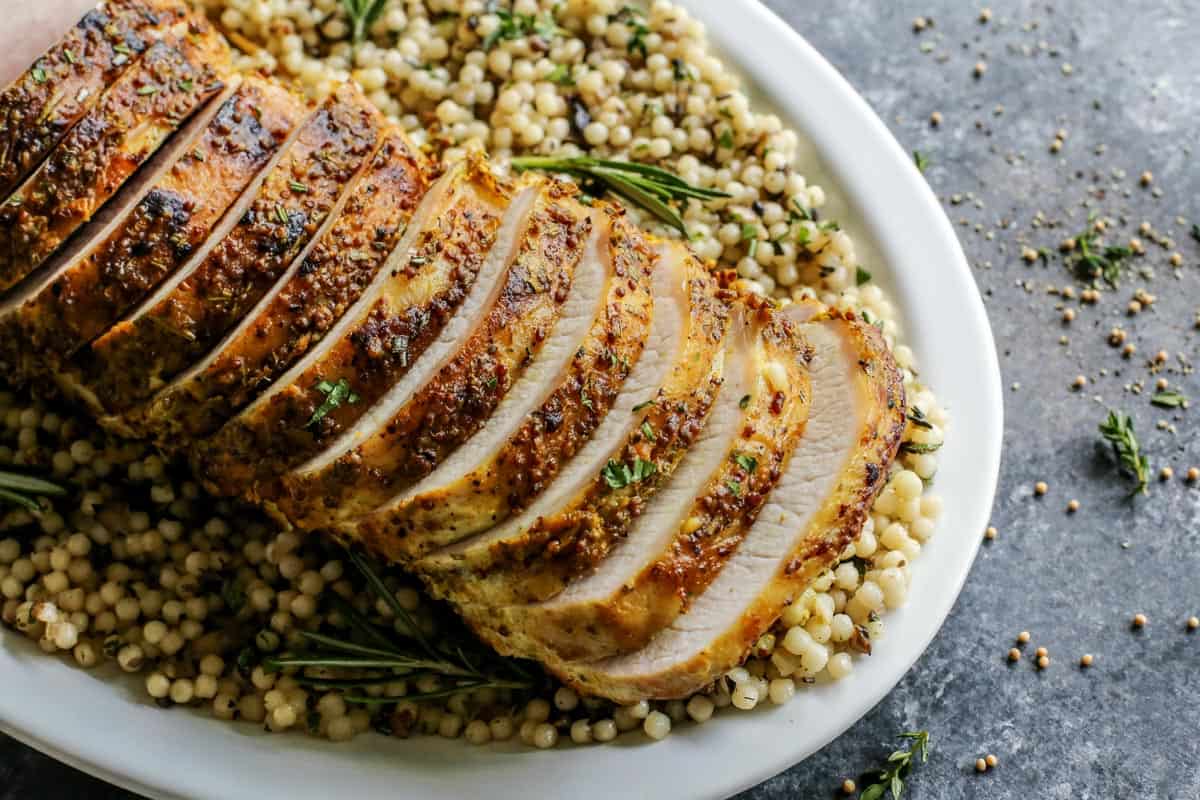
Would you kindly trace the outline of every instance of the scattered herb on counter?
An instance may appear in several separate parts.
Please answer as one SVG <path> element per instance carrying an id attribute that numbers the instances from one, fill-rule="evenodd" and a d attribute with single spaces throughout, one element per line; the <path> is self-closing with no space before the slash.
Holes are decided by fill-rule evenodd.
<path id="1" fill-rule="evenodd" d="M 379 17 L 387 4 L 387 0 L 342 0 L 343 7 L 350 20 L 351 30 L 351 41 L 355 47 L 362 43 L 370 28 Z"/>
<path id="2" fill-rule="evenodd" d="M 669 201 L 684 201 L 688 198 L 707 200 L 730 197 L 726 192 L 692 186 L 667 170 L 646 164 L 593 158 L 584 156 L 567 158 L 532 156 L 512 158 L 511 166 L 518 171 L 535 170 L 566 173 L 575 177 L 601 184 L 614 193 L 648 211 L 660 220 L 687 236 L 687 230 L 682 218 Z"/>
<path id="3" fill-rule="evenodd" d="M 891 753 L 885 766 L 865 773 L 862 780 L 871 782 L 865 783 L 859 800 L 880 800 L 889 789 L 894 800 L 900 800 L 904 787 L 904 781 L 911 771 L 918 758 L 921 764 L 927 762 L 929 746 L 929 735 L 927 730 L 901 733 L 900 738 L 908 740 L 910 744 L 908 750 L 898 750 Z"/>
<path id="4" fill-rule="evenodd" d="M 309 428 L 321 421 L 327 414 L 345 404 L 350 405 L 356 404 L 360 399 L 359 395 L 353 391 L 347 379 L 342 377 L 335 384 L 325 380 L 319 381 L 314 388 L 326 396 L 323 401 L 314 412 L 304 427 Z"/>
<path id="5" fill-rule="evenodd" d="M 1200 224 L 1193 224 L 1191 228 L 1190 234 L 1195 241 L 1200 242 Z"/>
<path id="6" fill-rule="evenodd" d="M 61 496 L 66 494 L 66 489 L 57 484 L 23 474 L 0 470 L 0 504 L 19 505 L 31 511 L 39 511 L 43 510 L 37 498 L 43 496 Z"/>
<path id="7" fill-rule="evenodd" d="M 1185 407 L 1188 401 L 1184 395 L 1176 391 L 1167 390 L 1158 392 L 1151 398 L 1151 404 L 1164 408 L 1180 408 Z"/>
<path id="8" fill-rule="evenodd" d="M 1142 454 L 1133 426 L 1132 419 L 1124 413 L 1110 410 L 1107 418 L 1099 427 L 1099 431 L 1105 440 L 1110 443 L 1121 467 L 1128 471 L 1139 482 L 1129 496 L 1131 497 L 1139 493 L 1148 495 L 1149 465 L 1147 457 Z"/>
<path id="9" fill-rule="evenodd" d="M 919 172 L 924 173 L 931 163 L 927 156 L 926 156 L 917 150 L 913 150 L 913 155 L 914 163 Z"/>
<path id="10" fill-rule="evenodd" d="M 1085 280 L 1095 280 L 1100 278 L 1113 287 L 1118 287 L 1122 269 L 1134 253 L 1130 248 L 1118 246 L 1103 246 L 1099 239 L 1099 235 L 1091 226 L 1075 238 L 1075 249 L 1066 257 L 1067 264 L 1078 277 Z"/>

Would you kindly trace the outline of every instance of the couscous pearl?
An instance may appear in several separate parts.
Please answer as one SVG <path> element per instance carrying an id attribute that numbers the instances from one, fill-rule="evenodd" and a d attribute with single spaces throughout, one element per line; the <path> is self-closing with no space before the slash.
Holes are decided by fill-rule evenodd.
<path id="1" fill-rule="evenodd" d="M 558 740 L 559 734 L 557 730 L 553 725 L 544 722 L 537 725 L 533 733 L 533 745 L 541 749 L 548 749 L 554 747 Z"/>

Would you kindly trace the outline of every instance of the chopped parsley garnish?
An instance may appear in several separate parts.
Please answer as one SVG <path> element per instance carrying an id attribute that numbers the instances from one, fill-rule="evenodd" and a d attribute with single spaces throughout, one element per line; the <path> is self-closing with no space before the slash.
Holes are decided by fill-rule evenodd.
<path id="1" fill-rule="evenodd" d="M 643 421 L 640 428 L 642 434 L 649 442 L 655 442 L 657 438 L 652 427 L 648 421 Z"/>
<path id="2" fill-rule="evenodd" d="M 656 400 L 652 399 L 636 404 L 632 409 L 633 413 L 637 413 L 648 407 L 655 405 Z"/>
<path id="3" fill-rule="evenodd" d="M 736 480 L 728 480 L 725 485 L 735 497 L 740 497 L 742 492 L 742 487 L 740 481 Z"/>
<path id="4" fill-rule="evenodd" d="M 1169 390 L 1156 393 L 1151 399 L 1151 404 L 1165 408 L 1179 408 L 1184 407 L 1187 403 L 1187 398 L 1179 392 Z"/>
<path id="5" fill-rule="evenodd" d="M 738 465 L 749 474 L 754 473 L 758 464 L 756 459 L 741 453 L 735 453 L 733 459 Z"/>
<path id="6" fill-rule="evenodd" d="M 498 41 L 518 39 L 530 35 L 535 35 L 548 42 L 562 32 L 549 12 L 541 16 L 516 13 L 498 8 L 495 12 L 500 21 L 498 27 L 484 39 L 482 45 L 484 50 L 491 50 Z"/>
<path id="7" fill-rule="evenodd" d="M 741 227 L 741 241 L 748 242 L 747 255 L 752 259 L 756 257 L 758 246 L 758 231 L 755 225 L 748 223 L 743 223 Z"/>
<path id="8" fill-rule="evenodd" d="M 45 83 L 47 80 L 47 76 L 45 70 L 39 66 L 32 69 L 32 76 L 37 83 Z"/>
<path id="9" fill-rule="evenodd" d="M 601 474 L 609 487 L 613 489 L 622 489 L 632 484 L 640 482 L 654 475 L 657 470 L 654 463 L 640 458 L 635 458 L 632 465 L 611 459 L 602 470 Z"/>
<path id="10" fill-rule="evenodd" d="M 138 89 L 136 93 L 140 96 L 148 96 L 156 94 L 159 90 L 159 88 L 155 86 L 143 86 Z"/>
<path id="11" fill-rule="evenodd" d="M 283 206 L 277 204 L 274 209 L 276 218 L 282 225 L 287 225 L 289 221 L 289 218 L 287 213 Z"/>
<path id="12" fill-rule="evenodd" d="M 307 193 L 309 190 L 306 184 L 299 182 L 293 180 L 289 182 L 289 186 L 292 191 L 299 193 Z"/>
<path id="13" fill-rule="evenodd" d="M 315 411 L 304 427 L 308 428 L 316 424 L 332 411 L 344 405 L 354 405 L 360 401 L 359 395 L 353 391 L 347 378 L 340 378 L 335 384 L 325 380 L 319 381 L 314 388 L 325 396 L 323 401 Z"/>
<path id="14" fill-rule="evenodd" d="M 489 391 L 494 390 L 498 384 L 498 380 L 494 375 L 485 380 L 484 384 L 486 389 Z"/>
<path id="15" fill-rule="evenodd" d="M 718 137 L 718 146 L 724 149 L 732 149 L 734 145 L 734 139 L 731 129 L 725 128 Z"/>
<path id="16" fill-rule="evenodd" d="M 861 286 L 871 281 L 873 277 L 871 273 L 861 267 L 856 267 L 856 285 Z"/>
<path id="17" fill-rule="evenodd" d="M 739 409 L 744 410 L 749 406 L 751 399 L 751 395 L 746 393 L 739 401 Z"/>
<path id="18" fill-rule="evenodd" d="M 570 72 L 569 68 L 564 64 L 559 64 L 546 76 L 546 80 L 561 86 L 575 86 L 575 81 Z"/>
<path id="19" fill-rule="evenodd" d="M 64 52 L 64 56 L 68 63 L 73 65 L 77 63 L 77 60 L 72 50 L 66 49 Z"/>
<path id="20" fill-rule="evenodd" d="M 194 82 L 190 79 L 184 79 L 179 82 L 179 86 L 181 90 L 185 92 L 189 92 L 193 91 L 194 87 Z"/>
<path id="21" fill-rule="evenodd" d="M 1110 410 L 1106 420 L 1099 425 L 1099 432 L 1106 441 L 1110 443 L 1120 466 L 1127 471 L 1138 481 L 1130 495 L 1148 494 L 1149 472 L 1148 458 L 1142 454 L 1134 429 L 1132 419 L 1122 412 Z"/>

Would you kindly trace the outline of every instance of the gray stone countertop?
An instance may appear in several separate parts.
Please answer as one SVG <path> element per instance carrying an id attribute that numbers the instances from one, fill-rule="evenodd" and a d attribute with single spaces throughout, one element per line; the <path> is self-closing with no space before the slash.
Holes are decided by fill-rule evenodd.
<path id="1" fill-rule="evenodd" d="M 934 743 L 929 760 L 911 775 L 904 795 L 915 800 L 978 798 L 985 800 L 1151 798 L 1200 798 L 1200 632 L 1188 634 L 1184 620 L 1200 611 L 1200 486 L 1182 480 L 1188 467 L 1200 464 L 1200 407 L 1166 411 L 1149 402 L 1160 377 L 1191 398 L 1200 398 L 1200 380 L 1189 368 L 1200 340 L 1200 243 L 1188 233 L 1200 216 L 1200 175 L 1193 152 L 1200 129 L 1200 4 L 1197 0 L 1057 1 L 993 0 L 991 21 L 980 22 L 982 4 L 950 0 L 841 0 L 826 2 L 767 2 L 812 42 L 863 94 L 903 144 L 928 158 L 927 177 L 955 223 L 992 319 L 1004 378 L 1006 413 L 1004 462 L 992 521 L 999 534 L 985 543 L 957 605 L 924 657 L 879 706 L 823 751 L 741 796 L 745 800 L 835 798 L 842 780 L 884 761 L 900 731 L 927 728 Z M 1145 246 L 1115 289 L 1086 305 L 1057 252 L 1059 242 L 1085 228 L 1090 211 L 1113 219 L 1109 245 L 1140 236 Z M 0 736 L 0 800 L 130 796 Z M 1097 442 L 1096 428 L 1110 406 L 1131 413 L 1154 473 L 1149 496 L 1126 500 L 1129 485 Z M 1010 666 L 1005 656 L 1021 629 L 1034 634 L 1022 661 Z M 1109 331 L 1121 326 L 1138 351 L 1127 359 L 1108 343 Z M 1126 307 L 1139 287 L 1158 300 L 1132 317 Z M 1031 656 L 1037 645 L 1049 648 L 1052 665 L 1038 672 Z M 989 752 L 1000 765 L 980 776 L 973 763 Z M 1051 253 L 1031 264 L 1021 258 L 1024 248 Z M 1133 630 L 1129 620 L 1139 611 L 1149 618 L 1143 630 Z M 934 23 L 919 34 L 912 29 L 918 15 Z M 1096 657 L 1090 670 L 1077 666 L 1084 652 Z M 1034 498 L 1036 481 L 1050 485 L 1046 497 Z M 1073 300 L 1050 292 L 1074 284 Z M 1156 369 L 1149 362 L 1162 349 L 1168 361 Z M 1066 133 L 1059 153 L 1050 150 L 1059 130 Z M 983 531 L 942 531 L 939 535 L 977 536 Z M 1162 466 L 1174 468 L 1173 479 L 1159 481 Z M 1174 269 L 1168 258 L 1178 250 L 1183 267 Z M 1077 312 L 1073 322 L 1062 321 L 1064 306 Z M 1077 374 L 1088 379 L 1082 390 L 1071 388 Z M 1075 514 L 1065 512 L 1070 498 L 1082 504 Z"/>

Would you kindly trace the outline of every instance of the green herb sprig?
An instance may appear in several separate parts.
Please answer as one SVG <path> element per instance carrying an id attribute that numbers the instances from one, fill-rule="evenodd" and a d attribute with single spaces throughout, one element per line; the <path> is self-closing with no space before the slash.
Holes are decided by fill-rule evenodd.
<path id="1" fill-rule="evenodd" d="M 1188 403 L 1187 397 L 1179 392 L 1170 390 L 1164 390 L 1153 395 L 1151 399 L 1151 403 L 1156 406 L 1163 408 L 1185 408 Z"/>
<path id="2" fill-rule="evenodd" d="M 1118 287 L 1122 269 L 1134 253 L 1128 247 L 1116 246 L 1103 246 L 1099 239 L 1099 235 L 1091 226 L 1075 237 L 1076 243 L 1075 251 L 1067 257 L 1067 263 L 1080 278 L 1087 280 L 1094 280 L 1100 278 L 1113 287 Z"/>
<path id="3" fill-rule="evenodd" d="M 65 495 L 67 490 L 60 485 L 23 474 L 0 470 L 0 504 L 17 505 L 35 512 L 44 510 L 37 498 L 42 497 L 55 497 Z"/>
<path id="4" fill-rule="evenodd" d="M 640 482 L 654 475 L 658 469 L 653 462 L 636 457 L 631 464 L 610 459 L 602 470 L 601 474 L 608 486 L 613 489 L 622 489 L 632 484 Z"/>
<path id="5" fill-rule="evenodd" d="M 726 192 L 692 186 L 667 170 L 643 163 L 614 161 L 583 156 L 569 158 L 524 156 L 511 159 L 512 167 L 518 171 L 537 170 L 564 173 L 583 180 L 599 184 L 615 194 L 648 211 L 661 221 L 673 227 L 686 237 L 687 231 L 682 217 L 671 203 L 695 199 L 703 201 L 730 197 Z"/>
<path id="6" fill-rule="evenodd" d="M 860 795 L 860 800 L 880 800 L 889 789 L 894 800 L 901 800 L 905 780 L 918 760 L 921 764 L 927 762 L 929 747 L 929 734 L 926 730 L 900 733 L 900 738 L 910 742 L 908 750 L 897 750 L 891 753 L 883 767 L 869 771 L 863 777 L 871 782 L 865 785 Z"/>
<path id="7" fill-rule="evenodd" d="M 308 428 L 314 426 L 332 411 L 340 407 L 344 404 L 353 405 L 359 402 L 360 397 L 351 387 L 347 379 L 343 377 L 335 383 L 325 380 L 319 381 L 314 388 L 326 396 L 320 405 L 314 412 L 304 427 Z"/>
<path id="8" fill-rule="evenodd" d="M 386 6 L 387 0 L 342 0 L 342 4 L 351 23 L 351 39 L 353 46 L 357 47 L 363 42 L 371 26 L 376 22 Z"/>
<path id="9" fill-rule="evenodd" d="M 1132 419 L 1122 412 L 1110 410 L 1106 420 L 1099 425 L 1099 432 L 1106 441 L 1111 444 L 1115 455 L 1120 465 L 1135 477 L 1137 484 L 1129 497 L 1139 494 L 1148 494 L 1149 474 L 1150 469 L 1147 457 L 1141 453 L 1140 446 L 1135 433 Z"/>
<path id="10" fill-rule="evenodd" d="M 300 671 L 293 675 L 297 683 L 317 689 L 335 689 L 350 690 L 389 683 L 401 679 L 410 680 L 433 675 L 446 680 L 449 685 L 430 691 L 406 694 L 402 697 L 373 696 L 348 692 L 342 695 L 347 702 L 369 705 L 393 704 L 405 700 L 435 699 L 485 688 L 527 690 L 534 688 L 534 676 L 516 661 L 495 656 L 473 641 L 446 635 L 436 644 L 426 638 L 419 626 L 363 555 L 349 550 L 348 558 L 362 576 L 371 592 L 388 607 L 399 623 L 398 628 L 386 628 L 373 623 L 346 601 L 336 598 L 337 610 L 350 628 L 349 638 L 304 630 L 299 634 L 312 649 L 303 652 L 267 657 L 262 664 L 269 673 L 293 668 Z M 363 677 L 345 678 L 314 677 L 302 673 L 307 668 L 364 670 L 370 674 Z"/>
<path id="11" fill-rule="evenodd" d="M 490 51 L 498 41 L 517 39 L 527 36 L 534 35 L 548 42 L 563 32 L 549 12 L 540 16 L 529 14 L 514 13 L 508 10 L 498 9 L 494 11 L 499 19 L 499 26 L 482 41 L 484 51 Z"/>

